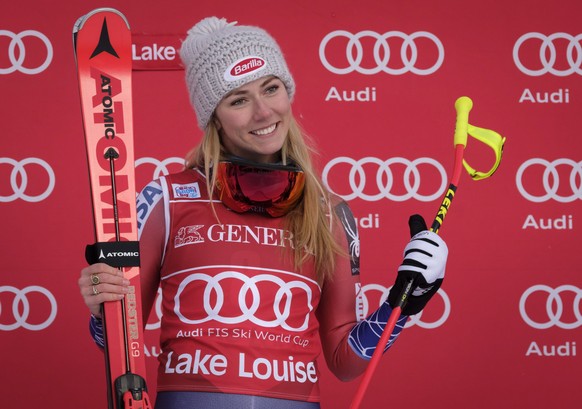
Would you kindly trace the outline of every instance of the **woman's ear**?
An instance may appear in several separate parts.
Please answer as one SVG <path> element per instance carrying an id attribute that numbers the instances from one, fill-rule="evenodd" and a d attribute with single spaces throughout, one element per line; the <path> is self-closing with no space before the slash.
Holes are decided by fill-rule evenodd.
<path id="1" fill-rule="evenodd" d="M 220 122 L 215 114 L 214 114 L 211 119 L 214 125 L 219 132 L 221 131 L 222 127 L 220 123 Z"/>

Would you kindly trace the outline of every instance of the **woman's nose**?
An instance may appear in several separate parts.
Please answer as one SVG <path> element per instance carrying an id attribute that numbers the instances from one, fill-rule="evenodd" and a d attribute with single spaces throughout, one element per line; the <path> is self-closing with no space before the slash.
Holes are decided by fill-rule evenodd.
<path id="1" fill-rule="evenodd" d="M 270 116 L 272 112 L 272 111 L 270 107 L 266 101 L 260 98 L 259 98 L 255 101 L 254 108 L 254 115 L 255 119 L 262 119 Z"/>

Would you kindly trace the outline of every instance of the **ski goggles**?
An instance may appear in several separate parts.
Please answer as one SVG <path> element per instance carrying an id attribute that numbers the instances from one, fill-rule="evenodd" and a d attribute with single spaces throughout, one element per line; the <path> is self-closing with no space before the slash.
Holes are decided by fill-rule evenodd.
<path id="1" fill-rule="evenodd" d="M 291 165 L 266 164 L 250 162 L 240 158 L 229 158 L 228 160 L 220 161 L 215 170 L 217 174 L 217 188 L 221 200 L 226 206 L 235 211 L 241 213 L 249 211 L 268 214 L 273 217 L 283 216 L 297 205 L 302 196 L 305 180 L 305 175 L 299 166 Z"/>

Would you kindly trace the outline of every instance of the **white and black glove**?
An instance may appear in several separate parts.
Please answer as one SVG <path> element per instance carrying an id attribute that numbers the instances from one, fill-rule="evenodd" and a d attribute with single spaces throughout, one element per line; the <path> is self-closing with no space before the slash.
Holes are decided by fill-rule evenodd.
<path id="1" fill-rule="evenodd" d="M 405 248 L 404 253 L 404 259 L 398 270 L 396 281 L 389 294 L 388 299 L 390 305 L 393 309 L 401 303 L 402 294 L 408 282 L 412 280 L 412 291 L 404 304 L 402 311 L 403 315 L 414 315 L 420 312 L 440 287 L 444 278 L 448 251 L 447 245 L 439 235 L 428 230 L 424 219 L 419 215 L 412 215 L 409 220 L 409 224 L 412 238 Z"/>

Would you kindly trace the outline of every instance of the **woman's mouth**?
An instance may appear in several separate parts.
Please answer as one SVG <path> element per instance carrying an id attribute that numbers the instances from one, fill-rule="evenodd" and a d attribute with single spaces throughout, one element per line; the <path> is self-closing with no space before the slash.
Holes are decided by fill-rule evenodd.
<path id="1" fill-rule="evenodd" d="M 271 133 L 276 129 L 277 125 L 276 123 L 274 124 L 273 124 L 268 127 L 252 131 L 251 132 L 252 134 L 260 136 L 266 135 Z"/>

